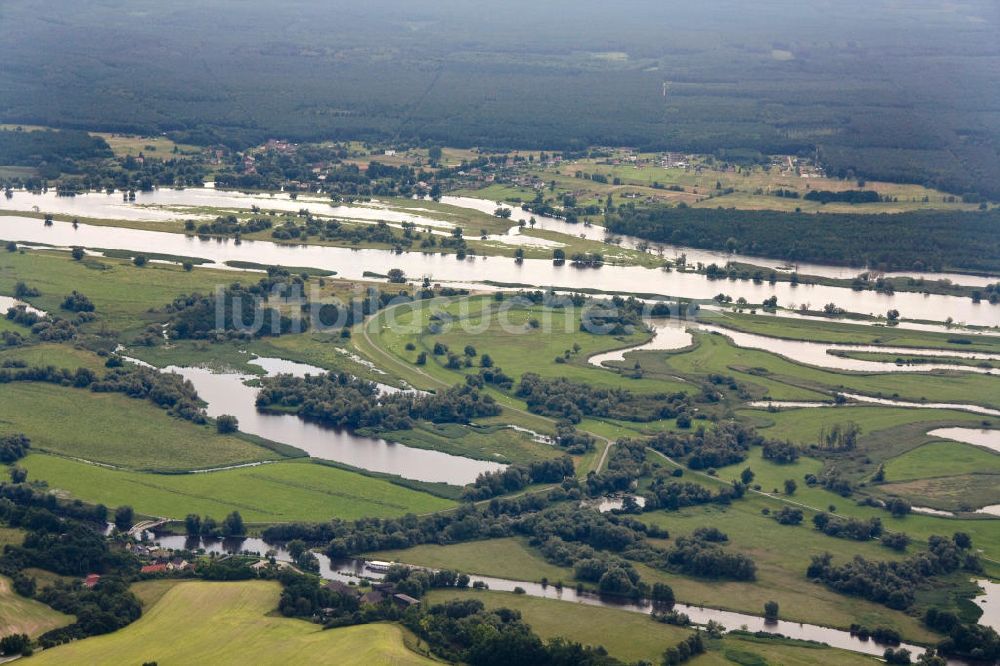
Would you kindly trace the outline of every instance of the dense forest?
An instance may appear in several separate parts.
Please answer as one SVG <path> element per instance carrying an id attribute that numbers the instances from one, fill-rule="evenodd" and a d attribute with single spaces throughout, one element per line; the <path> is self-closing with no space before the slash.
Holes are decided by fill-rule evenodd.
<path id="1" fill-rule="evenodd" d="M 874 268 L 882 270 L 943 270 L 1000 271 L 1000 212 L 995 210 L 971 212 L 947 212 L 920 211 L 894 214 L 808 214 L 773 211 L 749 211 L 729 209 L 645 207 L 625 205 L 607 217 L 608 228 L 614 232 L 642 237 L 651 241 L 786 259 Z"/>
<path id="2" fill-rule="evenodd" d="M 57 175 L 61 171 L 66 171 L 68 166 L 72 161 L 111 157 L 112 153 L 104 138 L 92 136 L 86 132 L 77 130 L 59 131 L 34 131 L 0 130 L 0 154 L 3 164 L 10 165 L 40 167 L 51 174 Z"/>
<path id="3" fill-rule="evenodd" d="M 0 5 L 0 121 L 113 131 L 168 134 L 187 143 L 247 146 L 273 137 L 291 139 L 349 139 L 507 148 L 573 149 L 597 144 L 710 153 L 749 151 L 817 155 L 833 173 L 932 184 L 959 194 L 974 192 L 1000 199 L 1000 114 L 997 103 L 1000 63 L 995 38 L 1000 17 L 992 0 L 977 0 L 946 6 L 926 0 L 912 2 L 758 3 L 750 13 L 736 0 L 711 2 L 636 0 L 629 11 L 611 12 L 598 0 L 490 3 L 447 0 L 433 4 L 386 0 L 361 3 L 297 0 L 284 4 L 231 0 L 212 3 L 135 1 L 126 7 L 111 0 L 84 3 L 56 0 L 41 15 L 32 2 L 13 0 Z"/>
<path id="4" fill-rule="evenodd" d="M 364 428 L 380 432 L 413 428 L 415 420 L 428 420 L 437 423 L 466 423 L 475 418 L 495 416 L 502 411 L 491 395 L 481 394 L 471 386 L 454 386 L 435 393 L 421 394 L 409 392 L 380 393 L 376 384 L 341 373 L 329 373 L 318 376 L 295 377 L 288 374 L 260 379 L 261 387 L 256 400 L 257 408 L 264 410 L 294 412 L 304 418 L 314 420 L 333 427 Z"/>

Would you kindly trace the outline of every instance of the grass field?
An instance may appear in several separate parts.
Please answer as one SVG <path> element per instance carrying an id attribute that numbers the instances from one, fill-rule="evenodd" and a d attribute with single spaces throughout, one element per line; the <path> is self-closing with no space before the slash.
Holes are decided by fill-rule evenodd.
<path id="1" fill-rule="evenodd" d="M 22 529 L 0 526 L 0 552 L 2 552 L 4 546 L 8 544 L 15 545 L 20 545 L 23 541 L 25 533 Z"/>
<path id="2" fill-rule="evenodd" d="M 418 351 L 405 349 L 408 342 L 424 344 L 420 339 L 421 326 L 429 316 L 428 304 L 424 302 L 414 307 L 408 305 L 386 310 L 353 329 L 351 344 L 357 352 L 412 386 L 432 390 L 450 386 L 463 380 L 466 372 L 477 369 L 451 370 L 434 360 L 433 354 L 428 354 L 428 363 L 424 366 L 416 366 L 413 362 Z M 523 401 L 494 389 L 486 388 L 487 392 L 494 396 L 505 409 L 501 416 L 479 421 L 485 425 L 511 424 L 548 434 L 554 434 L 554 420 L 527 412 Z M 602 436 L 613 437 L 620 433 L 634 435 L 636 431 L 616 425 L 587 420 L 580 426 Z M 579 369 L 596 373 L 597 381 L 614 381 L 622 379 L 607 371 L 581 365 Z M 637 382 L 625 386 L 638 390 L 640 385 L 648 387 L 658 384 Z M 552 364 L 558 369 L 571 369 L 572 364 Z M 527 368 L 544 373 L 548 371 L 545 367 Z M 604 341 L 612 348 L 621 344 Z M 477 354 L 489 353 L 477 347 Z M 594 461 L 581 459 L 578 463 L 589 463 Z M 518 360 L 524 370 L 527 364 Z M 582 350 L 577 356 L 582 362 Z M 504 367 L 505 372 L 511 373 L 510 368 Z M 393 325 L 386 324 L 387 320 L 393 321 Z M 455 351 L 463 352 L 464 346 Z M 671 381 L 675 387 L 680 385 Z"/>
<path id="3" fill-rule="evenodd" d="M 870 361 L 894 363 L 898 365 L 916 365 L 932 363 L 940 363 L 985 368 L 1000 368 L 1000 362 L 994 361 L 938 356 L 932 356 L 897 354 L 878 352 L 842 352 L 837 354 L 847 358 Z"/>
<path id="4" fill-rule="evenodd" d="M 199 154 L 203 149 L 199 147 L 176 143 L 164 136 L 141 136 L 106 133 L 91 133 L 102 138 L 107 142 L 116 157 L 137 156 L 142 152 L 146 158 L 168 160 L 182 158 L 188 153 Z M 173 153 L 176 147 L 179 153 Z"/>
<path id="5" fill-rule="evenodd" d="M 957 442 L 930 442 L 886 462 L 886 481 L 906 480 L 963 474 L 992 473 L 1000 476 L 1000 455 L 979 447 Z"/>
<path id="6" fill-rule="evenodd" d="M 81 367 L 87 368 L 101 375 L 105 370 L 105 359 L 90 351 L 67 344 L 41 342 L 40 343 L 11 348 L 0 351 L 0 362 L 8 360 L 17 360 L 22 361 L 31 366 L 43 367 L 52 366 L 74 370 Z"/>
<path id="7" fill-rule="evenodd" d="M 474 427 L 458 424 L 436 424 L 428 422 L 420 424 L 413 429 L 389 432 L 381 435 L 391 441 L 414 447 L 436 450 L 455 455 L 506 463 L 521 463 L 554 458 L 563 454 L 557 447 L 534 441 L 526 434 L 501 426 Z"/>
<path id="8" fill-rule="evenodd" d="M 59 307 L 64 297 L 74 289 L 86 295 L 95 303 L 97 319 L 87 327 L 98 330 L 105 326 L 119 332 L 127 339 L 157 317 L 148 313 L 149 309 L 165 306 L 178 296 L 196 292 L 211 293 L 216 285 L 227 285 L 246 277 L 238 272 L 201 269 L 188 272 L 175 265 L 149 263 L 140 269 L 127 260 L 104 258 L 89 258 L 74 262 L 67 253 L 41 250 L 14 253 L 5 252 L 0 255 L 0 293 L 12 295 L 16 281 L 23 281 L 42 292 L 40 296 L 26 299 L 34 306 L 53 314 L 65 314 Z"/>
<path id="9" fill-rule="evenodd" d="M 290 461 L 202 474 L 165 475 L 111 470 L 48 455 L 31 454 L 20 463 L 29 471 L 30 478 L 46 480 L 51 488 L 63 491 L 75 498 L 112 507 L 131 505 L 139 514 L 183 519 L 189 512 L 220 518 L 237 509 L 247 522 L 268 523 L 295 521 L 323 521 L 338 517 L 350 520 L 368 516 L 399 516 L 408 513 L 425 513 L 452 507 L 452 502 L 371 477 L 307 461 Z"/>
<path id="10" fill-rule="evenodd" d="M 860 543 L 826 536 L 811 527 L 811 512 L 807 512 L 802 526 L 782 526 L 760 513 L 764 507 L 774 511 L 780 506 L 765 498 L 754 497 L 725 507 L 694 507 L 675 512 L 651 512 L 641 516 L 644 522 L 667 528 L 673 537 L 688 534 L 698 527 L 708 525 L 716 526 L 730 537 L 728 549 L 749 555 L 757 564 L 757 580 L 752 583 L 702 580 L 659 573 L 640 566 L 643 577 L 651 581 L 660 579 L 672 585 L 679 599 L 690 603 L 724 607 L 760 615 L 765 602 L 771 599 L 778 600 L 784 618 L 844 628 L 855 622 L 872 626 L 892 626 L 913 640 L 932 640 L 933 636 L 913 617 L 860 598 L 846 596 L 809 582 L 805 575 L 812 555 L 830 551 L 838 561 L 845 561 L 857 554 L 870 559 L 885 560 L 901 559 L 900 555 L 873 542 Z M 898 529 L 895 524 L 888 529 Z"/>
<path id="11" fill-rule="evenodd" d="M 479 599 L 489 608 L 508 608 L 519 611 L 534 631 L 544 639 L 560 637 L 587 645 L 604 647 L 610 655 L 623 661 L 659 663 L 665 649 L 676 644 L 689 634 L 690 630 L 654 622 L 646 615 L 625 611 L 498 592 L 436 590 L 427 595 L 430 603 L 439 603 L 452 599 Z M 796 646 L 776 641 L 754 641 L 736 636 L 727 636 L 721 640 L 709 642 L 709 651 L 691 662 L 698 665 L 749 664 L 779 664 L 791 666 L 804 666 L 819 663 L 835 666 L 849 666 L 878 663 L 875 659 L 845 651 L 828 648 Z"/>
<path id="12" fill-rule="evenodd" d="M 42 589 L 46 587 L 54 586 L 57 582 L 61 582 L 65 584 L 71 584 L 79 579 L 79 577 L 62 575 L 47 570 L 34 567 L 28 567 L 22 570 L 24 574 L 36 579 L 38 589 Z"/>
<path id="13" fill-rule="evenodd" d="M 887 483 L 879 487 L 884 493 L 900 496 L 910 501 L 913 505 L 948 511 L 971 511 L 1000 502 L 1000 474 L 988 473 L 984 474 L 963 474 Z M 1000 531 L 996 519 L 987 519 L 996 531 Z"/>
<path id="14" fill-rule="evenodd" d="M 973 426 L 982 422 L 983 416 L 961 411 L 900 408 L 870 406 L 843 406 L 832 409 L 787 409 L 774 412 L 758 409 L 739 410 L 738 414 L 749 419 L 769 437 L 780 439 L 789 439 L 796 443 L 804 445 L 815 443 L 822 427 L 837 423 L 856 422 L 865 434 L 911 424 L 920 424 L 928 431 L 946 424 Z"/>
<path id="15" fill-rule="evenodd" d="M 131 584 L 129 589 L 138 598 L 145 612 L 159 601 L 163 596 L 177 585 L 187 581 L 177 578 L 164 578 L 162 579 L 153 579 L 137 581 Z"/>
<path id="16" fill-rule="evenodd" d="M 149 402 L 113 393 L 97 393 L 86 390 L 39 383 L 20 382 L 0 386 L 0 432 L 23 432 L 30 438 L 34 449 L 125 468 L 164 471 L 199 469 L 278 458 L 276 454 L 233 435 L 219 435 L 212 426 L 200 426 L 172 416 Z"/>
<path id="17" fill-rule="evenodd" d="M 717 168 L 704 156 L 692 156 L 689 168 L 651 164 L 602 164 L 596 159 L 569 160 L 555 169 L 536 169 L 532 172 L 546 182 L 556 181 L 555 195 L 571 191 L 580 202 L 591 203 L 610 193 L 634 192 L 643 196 L 676 203 L 682 201 L 694 206 L 735 208 L 756 210 L 765 209 L 810 212 L 890 213 L 921 209 L 970 210 L 976 206 L 958 201 L 946 201 L 947 193 L 917 185 L 872 181 L 866 182 L 863 189 L 876 191 L 890 200 L 878 203 L 853 205 L 840 203 L 823 204 L 802 199 L 783 198 L 770 195 L 770 191 L 780 189 L 796 191 L 803 195 L 810 190 L 844 191 L 857 188 L 857 181 L 823 177 L 813 174 L 807 179 L 786 168 L 756 166 L 733 171 Z M 530 199 L 534 197 L 534 192 L 496 185 L 486 190 L 489 196 L 502 195 Z M 612 184 L 617 177 L 619 185 L 599 183 L 574 177 L 577 171 L 605 175 Z M 680 186 L 682 191 L 654 188 L 654 182 L 664 186 Z M 658 157 L 654 154 L 641 154 L 638 159 L 655 161 Z M 731 193 L 719 194 L 732 189 Z"/>
<path id="18" fill-rule="evenodd" d="M 739 414 L 757 425 L 766 436 L 790 440 L 807 447 L 818 442 L 821 427 L 853 421 L 861 426 L 862 432 L 855 452 L 830 459 L 843 473 L 856 482 L 869 483 L 880 462 L 885 462 L 885 484 L 869 484 L 865 491 L 881 496 L 900 495 L 915 505 L 947 510 L 971 510 L 1000 502 L 1000 455 L 985 449 L 957 442 L 944 441 L 926 433 L 944 423 L 979 426 L 983 418 L 973 414 L 944 410 L 900 409 L 866 406 L 829 409 L 798 409 L 768 413 L 757 410 L 739 410 Z M 757 474 L 755 481 L 768 490 L 782 487 L 784 478 L 793 478 L 800 482 L 805 473 L 819 474 L 823 466 L 819 460 L 802 458 L 794 465 L 775 465 L 763 460 L 757 450 L 751 452 L 748 462 Z M 801 487 L 798 494 L 817 506 L 844 504 L 838 497 L 819 488 Z M 983 532 L 987 525 L 977 521 L 968 526 L 975 532 Z M 727 471 L 726 476 L 735 476 L 735 472 Z M 939 529 L 950 529 L 943 525 Z"/>
<path id="19" fill-rule="evenodd" d="M 580 314 L 541 306 L 498 307 L 490 298 L 475 297 L 442 304 L 419 303 L 412 307 L 402 307 L 392 311 L 393 325 L 378 328 L 378 345 L 400 359 L 413 364 L 420 350 L 428 352 L 428 363 L 422 370 L 453 384 L 466 372 L 478 373 L 478 361 L 482 354 L 490 354 L 495 364 L 516 380 L 527 371 L 550 377 L 562 377 L 594 386 L 625 387 L 637 392 L 676 392 L 690 387 L 673 380 L 634 380 L 588 365 L 585 360 L 593 354 L 642 343 L 650 336 L 641 330 L 626 336 L 598 335 L 580 331 Z M 452 352 L 461 354 L 466 345 L 473 345 L 478 355 L 473 360 L 474 367 L 464 371 L 445 369 L 446 358 L 431 353 L 436 342 L 446 344 Z M 453 318 L 451 327 L 438 334 L 429 333 L 428 327 L 435 312 Z M 563 356 L 568 349 L 571 353 L 568 363 L 555 363 L 555 356 Z M 406 350 L 407 343 L 412 343 L 417 349 Z M 536 319 L 539 325 L 536 329 L 529 324 Z M 572 351 L 575 343 L 581 348 L 577 353 Z"/>
<path id="20" fill-rule="evenodd" d="M 702 525 L 715 525 L 731 536 L 731 549 L 747 553 L 758 563 L 759 580 L 753 584 L 697 579 L 670 574 L 641 565 L 636 567 L 646 582 L 666 582 L 674 588 L 678 601 L 759 614 L 767 600 L 779 600 L 784 618 L 845 628 L 857 620 L 872 625 L 893 626 L 915 640 L 933 637 L 914 618 L 867 601 L 844 596 L 808 582 L 804 575 L 812 554 L 827 551 L 849 558 L 856 552 L 872 557 L 895 559 L 891 553 L 873 543 L 863 544 L 826 537 L 810 528 L 785 528 L 759 514 L 769 500 L 738 502 L 727 509 L 694 509 L 674 513 L 656 512 L 643 514 L 642 520 L 665 527 L 674 535 L 683 535 Z M 409 549 L 378 552 L 374 557 L 435 568 L 444 568 L 515 580 L 539 581 L 544 577 L 553 582 L 575 583 L 573 569 L 548 563 L 522 539 L 506 538 L 446 545 L 423 545 Z"/>
<path id="21" fill-rule="evenodd" d="M 18 633 L 24 633 L 30 636 L 35 637 L 49 630 L 72 623 L 76 618 L 56 611 L 38 601 L 20 596 L 13 591 L 10 579 L 4 576 L 0 576 L 0 637 Z"/>
<path id="22" fill-rule="evenodd" d="M 454 599 L 479 599 L 489 608 L 509 608 L 521 612 L 524 619 L 541 638 L 546 639 L 561 637 L 587 645 L 602 646 L 614 657 L 627 662 L 643 660 L 657 664 L 664 650 L 690 635 L 691 630 L 654 622 L 648 615 L 599 607 L 501 592 L 434 590 L 427 597 L 428 603 L 435 604 Z"/>
<path id="23" fill-rule="evenodd" d="M 154 662 L 163 665 L 201 663 L 243 665 L 250 659 L 254 664 L 325 663 L 364 666 L 375 664 L 402 666 L 436 663 L 408 650 L 404 644 L 404 632 L 399 626 L 388 624 L 365 625 L 324 631 L 321 626 L 300 620 L 271 615 L 278 602 L 280 587 L 277 582 L 247 581 L 238 583 L 186 582 L 173 587 L 136 622 L 114 633 L 86 639 L 41 652 L 25 662 L 34 664 L 105 663 L 111 654 L 116 663 L 135 664 Z"/>
<path id="24" fill-rule="evenodd" d="M 485 575 L 516 580 L 540 581 L 544 576 L 554 583 L 561 580 L 568 583 L 574 578 L 572 569 L 549 564 L 521 538 L 510 537 L 490 540 L 459 543 L 445 546 L 429 544 L 401 550 L 381 551 L 373 555 L 379 560 L 398 561 L 433 568 L 449 568 L 467 573 Z"/>
<path id="25" fill-rule="evenodd" d="M 806 510 L 806 521 L 811 520 L 812 512 L 831 511 L 841 516 L 865 519 L 876 517 L 881 518 L 886 530 L 907 533 L 917 542 L 911 549 L 920 547 L 932 535 L 949 536 L 957 531 L 965 531 L 971 535 L 976 546 L 988 558 L 994 561 L 1000 560 L 1000 532 L 997 528 L 998 522 L 985 516 L 980 519 L 958 519 L 913 513 L 901 518 L 893 517 L 884 510 L 859 504 L 859 496 L 844 498 L 817 485 L 810 487 L 801 481 L 805 472 L 817 472 L 822 466 L 818 460 L 803 457 L 794 465 L 777 465 L 762 459 L 760 449 L 752 449 L 746 462 L 719 470 L 718 480 L 692 476 L 690 480 L 707 484 L 728 483 L 739 476 L 739 471 L 748 466 L 756 473 L 754 483 L 760 483 L 765 493 L 782 487 L 784 479 L 792 478 L 798 481 L 798 488 L 793 496 L 788 499 Z M 877 490 L 879 495 L 900 494 L 892 483 L 883 485 L 869 485 L 866 490 Z M 774 502 L 768 505 L 772 512 L 781 506 L 778 501 L 785 498 L 780 491 L 773 500 L 757 497 L 756 501 Z M 893 554 L 887 549 L 880 549 L 880 555 L 885 559 Z M 837 544 L 822 542 L 832 548 Z M 916 506 L 928 506 L 915 501 Z"/>

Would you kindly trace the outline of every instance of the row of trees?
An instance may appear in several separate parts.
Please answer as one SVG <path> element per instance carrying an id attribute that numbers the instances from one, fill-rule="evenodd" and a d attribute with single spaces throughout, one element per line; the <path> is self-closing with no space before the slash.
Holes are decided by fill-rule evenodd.
<path id="1" fill-rule="evenodd" d="M 567 456 L 551 460 L 533 462 L 528 465 L 511 465 L 502 470 L 481 473 L 474 482 L 466 487 L 463 492 L 463 499 L 474 501 L 486 499 L 521 490 L 534 483 L 557 483 L 574 474 L 573 460 Z"/>
<path id="2" fill-rule="evenodd" d="M 207 537 L 211 538 L 226 537 L 238 537 L 246 535 L 246 528 L 241 514 L 236 510 L 227 515 L 220 525 L 214 518 L 207 516 L 203 518 L 195 514 L 188 514 L 185 519 L 185 532 L 188 537 Z"/>
<path id="3" fill-rule="evenodd" d="M 52 367 L 10 367 L 0 368 L 0 384 L 12 382 L 42 382 L 85 389 L 101 393 L 121 393 L 131 398 L 147 400 L 176 416 L 198 423 L 205 423 L 207 419 L 193 385 L 178 374 L 160 372 L 155 369 L 131 365 L 109 368 L 101 378 L 94 371 L 81 367 L 74 371 Z"/>

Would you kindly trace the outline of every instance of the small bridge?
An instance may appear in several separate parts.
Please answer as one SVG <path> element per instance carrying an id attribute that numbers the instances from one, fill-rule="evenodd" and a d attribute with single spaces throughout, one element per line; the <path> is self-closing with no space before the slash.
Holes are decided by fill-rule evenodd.
<path id="1" fill-rule="evenodd" d="M 163 518 L 159 518 L 161 519 L 140 521 L 131 527 L 128 532 L 129 536 L 140 539 L 143 532 L 152 530 L 169 522 L 169 519 Z"/>

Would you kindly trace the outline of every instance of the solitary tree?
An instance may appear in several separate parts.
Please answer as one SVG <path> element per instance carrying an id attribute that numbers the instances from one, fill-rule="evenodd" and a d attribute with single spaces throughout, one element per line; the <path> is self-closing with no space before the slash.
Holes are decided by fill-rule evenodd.
<path id="1" fill-rule="evenodd" d="M 201 526 L 202 526 L 200 517 L 196 514 L 188 514 L 185 519 L 186 534 L 189 536 L 197 536 L 201 534 Z"/>
<path id="2" fill-rule="evenodd" d="M 237 511 L 233 511 L 224 519 L 222 527 L 223 533 L 226 536 L 245 536 L 245 528 L 243 520 L 239 512 Z"/>
<path id="3" fill-rule="evenodd" d="M 124 504 L 116 509 L 114 517 L 114 526 L 120 531 L 126 531 L 131 528 L 134 520 L 134 511 L 132 507 Z"/>
<path id="4" fill-rule="evenodd" d="M 771 601 L 767 601 L 764 605 L 764 611 L 765 619 L 769 621 L 775 621 L 778 619 L 779 609 L 779 604 L 773 600 Z"/>
<path id="5" fill-rule="evenodd" d="M 308 548 L 304 541 L 300 539 L 291 540 L 287 545 L 287 549 L 293 560 L 298 560 L 302 554 L 306 552 Z"/>
<path id="6" fill-rule="evenodd" d="M 218 433 L 225 434 L 236 432 L 238 429 L 238 420 L 235 416 L 229 415 L 220 415 L 217 419 L 216 425 Z"/>
<path id="7" fill-rule="evenodd" d="M 793 495 L 797 489 L 797 485 L 794 479 L 786 479 L 784 483 L 784 489 L 786 495 Z"/>
<path id="8" fill-rule="evenodd" d="M 670 586 L 664 583 L 654 583 L 652 590 L 651 596 L 653 600 L 662 603 L 673 604 L 675 600 L 674 592 Z"/>
<path id="9" fill-rule="evenodd" d="M 0 641 L 0 655 L 8 656 L 13 655 L 22 654 L 30 650 L 31 641 L 28 635 L 23 634 L 11 634 L 3 637 Z"/>

